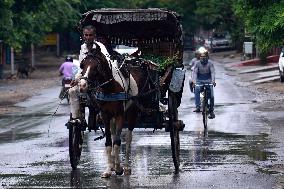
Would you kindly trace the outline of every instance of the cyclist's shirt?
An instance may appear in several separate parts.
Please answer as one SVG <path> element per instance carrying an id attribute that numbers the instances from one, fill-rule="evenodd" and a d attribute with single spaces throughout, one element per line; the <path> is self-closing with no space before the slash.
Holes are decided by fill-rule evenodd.
<path id="1" fill-rule="evenodd" d="M 199 61 L 196 62 L 194 67 L 193 74 L 193 82 L 196 83 L 211 83 L 215 82 L 215 69 L 212 61 L 210 60 L 209 59 L 207 64 L 201 64 L 201 62 Z"/>
<path id="2" fill-rule="evenodd" d="M 59 71 L 61 73 L 62 73 L 64 78 L 72 78 L 73 74 L 73 70 L 74 64 L 71 62 L 65 62 L 60 66 Z"/>

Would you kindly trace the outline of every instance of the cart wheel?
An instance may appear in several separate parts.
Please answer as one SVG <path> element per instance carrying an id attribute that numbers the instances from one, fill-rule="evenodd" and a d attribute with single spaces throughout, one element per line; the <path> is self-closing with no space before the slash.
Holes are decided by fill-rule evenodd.
<path id="1" fill-rule="evenodd" d="M 82 132 L 79 124 L 73 124 L 69 129 L 69 153 L 71 166 L 73 170 L 77 169 L 77 166 L 79 163 L 80 158 L 82 150 L 83 136 L 83 130 Z"/>
<path id="2" fill-rule="evenodd" d="M 174 93 L 173 93 L 169 91 L 168 94 L 168 103 L 169 121 L 169 126 L 171 142 L 172 155 L 175 168 L 176 173 L 177 172 L 179 171 L 180 159 L 180 145 L 179 132 L 177 128 L 174 124 L 178 119 L 177 105 L 177 101 L 175 96 Z"/>

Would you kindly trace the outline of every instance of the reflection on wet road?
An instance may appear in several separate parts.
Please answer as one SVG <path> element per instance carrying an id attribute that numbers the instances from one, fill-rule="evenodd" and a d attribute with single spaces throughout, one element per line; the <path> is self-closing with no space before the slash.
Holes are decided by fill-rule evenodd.
<path id="1" fill-rule="evenodd" d="M 113 176 L 109 179 L 101 179 L 100 175 L 106 167 L 104 140 L 98 141 L 92 140 L 102 133 L 87 132 L 84 139 L 83 150 L 79 170 L 72 171 L 69 163 L 68 150 L 68 132 L 64 125 L 68 118 L 69 107 L 65 105 L 60 106 L 57 114 L 51 121 L 49 115 L 53 113 L 58 102 L 57 97 L 58 88 L 46 90 L 44 95 L 21 105 L 29 111 L 19 115 L 9 115 L 1 118 L 0 139 L 0 177 L 2 186 L 29 186 L 68 187 L 81 188 L 86 187 L 109 188 L 211 188 L 261 188 L 272 188 L 277 181 L 278 174 L 269 174 L 262 172 L 260 168 L 264 167 L 279 158 L 276 152 L 277 142 L 270 138 L 271 128 L 264 122 L 262 117 L 254 109 L 254 97 L 244 89 L 234 86 L 231 78 L 226 76 L 222 68 L 217 66 L 218 73 L 217 86 L 215 90 L 216 118 L 208 122 L 208 132 L 204 133 L 201 114 L 193 113 L 194 104 L 193 97 L 190 93 L 186 82 L 182 104 L 179 109 L 180 117 L 186 124 L 185 130 L 180 134 L 181 144 L 181 170 L 179 174 L 175 175 L 172 161 L 169 134 L 163 130 L 159 130 L 153 133 L 151 129 L 138 129 L 134 130 L 131 154 L 132 176 Z M 122 158 L 124 158 L 125 148 L 125 140 L 122 144 Z M 35 107 L 31 111 L 29 107 Z M 38 100 L 45 97 L 45 100 Z"/>

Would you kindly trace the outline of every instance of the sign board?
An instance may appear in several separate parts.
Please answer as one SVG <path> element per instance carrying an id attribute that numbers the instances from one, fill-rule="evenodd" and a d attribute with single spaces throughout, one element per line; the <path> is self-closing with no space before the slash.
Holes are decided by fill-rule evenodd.
<path id="1" fill-rule="evenodd" d="M 46 36 L 43 40 L 41 44 L 42 45 L 57 45 L 57 34 L 56 33 L 52 33 L 47 35 Z"/>
<path id="2" fill-rule="evenodd" d="M 244 53 L 247 54 L 252 54 L 253 52 L 253 42 L 244 42 Z"/>

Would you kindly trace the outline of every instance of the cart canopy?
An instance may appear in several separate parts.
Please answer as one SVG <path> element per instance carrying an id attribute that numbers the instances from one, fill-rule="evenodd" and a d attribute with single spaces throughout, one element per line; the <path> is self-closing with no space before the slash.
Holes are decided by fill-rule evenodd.
<path id="1" fill-rule="evenodd" d="M 143 43 L 147 44 L 152 43 L 158 43 L 162 41 L 167 42 L 180 42 L 182 34 L 182 29 L 180 23 L 180 17 L 175 12 L 159 9 L 98 9 L 84 13 L 79 23 L 78 28 L 81 33 L 84 26 L 91 25 L 95 26 L 97 36 L 101 37 L 102 36 L 108 37 L 111 40 L 112 44 L 122 44 L 130 46 L 137 46 L 138 43 Z"/>

